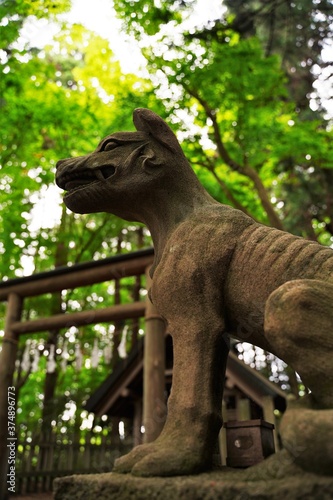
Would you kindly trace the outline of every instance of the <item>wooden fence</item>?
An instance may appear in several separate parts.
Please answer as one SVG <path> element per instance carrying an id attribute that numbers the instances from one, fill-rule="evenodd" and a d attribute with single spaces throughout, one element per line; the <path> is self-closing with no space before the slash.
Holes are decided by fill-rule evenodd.
<path id="1" fill-rule="evenodd" d="M 57 477 L 75 474 L 87 474 L 105 472 L 109 472 L 112 468 L 116 458 L 128 452 L 132 447 L 132 439 L 128 437 L 115 443 L 111 442 L 112 436 L 108 435 L 97 436 L 93 434 L 89 434 L 78 442 L 70 436 L 52 434 L 44 437 L 40 436 L 18 443 L 16 458 L 16 494 L 36 493 L 44 491 L 51 491 L 53 480 Z"/>

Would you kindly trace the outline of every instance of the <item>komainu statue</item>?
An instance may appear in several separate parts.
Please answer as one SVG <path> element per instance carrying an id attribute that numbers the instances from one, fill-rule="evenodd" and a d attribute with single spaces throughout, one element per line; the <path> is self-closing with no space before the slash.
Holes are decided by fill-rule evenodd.
<path id="1" fill-rule="evenodd" d="M 229 335 L 254 344 L 280 357 L 298 373 L 309 390 L 309 394 L 288 407 L 281 426 L 282 441 L 293 464 L 304 470 L 333 476 L 333 251 L 318 244 L 258 223 L 240 211 L 216 202 L 201 185 L 184 155 L 174 133 L 158 115 L 147 109 L 136 109 L 133 116 L 136 132 L 116 132 L 103 139 L 95 151 L 84 156 L 61 160 L 57 164 L 56 183 L 65 191 L 64 202 L 69 209 L 77 213 L 108 212 L 127 220 L 145 223 L 152 234 L 156 259 L 151 270 L 152 282 L 150 296 L 158 311 L 167 320 L 168 330 L 173 337 L 174 355 L 173 382 L 164 429 L 155 442 L 138 446 L 116 461 L 115 471 L 143 476 L 171 476 L 197 473 L 211 467 L 213 453 L 221 425 L 221 405 Z"/>

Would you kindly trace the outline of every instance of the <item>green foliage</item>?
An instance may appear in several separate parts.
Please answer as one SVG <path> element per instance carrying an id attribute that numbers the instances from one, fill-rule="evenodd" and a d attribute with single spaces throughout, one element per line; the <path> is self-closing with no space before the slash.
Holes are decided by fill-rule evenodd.
<path id="1" fill-rule="evenodd" d="M 225 3 L 229 10 L 233 14 L 230 25 L 242 38 L 257 35 L 267 56 L 273 53 L 279 54 L 282 65 L 288 77 L 288 87 L 290 94 L 300 110 L 310 116 L 308 104 L 308 94 L 313 92 L 312 85 L 319 67 L 325 68 L 326 64 L 321 55 L 322 50 L 332 38 L 332 25 L 333 17 L 332 0 L 296 0 L 292 2 L 287 1 L 263 0 L 226 0 Z M 218 38 L 224 24 L 217 22 L 212 30 L 211 36 Z"/>
<path id="2" fill-rule="evenodd" d="M 286 2 L 226 2 L 231 8 L 219 19 L 206 19 L 196 26 L 188 22 L 197 2 L 182 2 L 179 18 L 160 25 L 158 30 L 149 39 L 147 26 L 148 10 L 142 23 L 135 14 L 133 3 L 114 4 L 125 29 L 141 42 L 158 97 L 162 99 L 176 128 L 190 143 L 183 143 L 186 153 L 210 192 L 221 201 L 230 203 L 263 222 L 315 239 L 317 233 L 315 228 L 323 227 L 330 232 L 323 240 L 331 242 L 332 205 L 329 201 L 331 189 L 325 170 L 333 164 L 330 145 L 333 135 L 323 117 L 312 111 L 302 89 L 296 95 L 294 91 L 302 71 L 305 82 L 314 81 L 309 69 L 320 62 L 320 48 L 324 43 L 325 36 L 330 37 L 330 14 L 325 1 L 318 7 L 317 2 L 300 1 L 290 5 Z M 310 33 L 312 60 L 305 60 L 305 38 L 300 39 L 299 24 L 305 24 Z M 307 166 L 317 169 L 318 177 L 311 176 L 314 183 L 320 178 L 322 182 L 308 190 L 308 203 L 304 206 L 304 186 L 311 184 L 307 172 Z M 302 179 L 291 196 L 288 171 L 292 167 Z M 161 12 L 166 9 L 171 17 L 177 2 L 158 2 L 158 8 Z M 292 16 L 286 44 L 281 49 L 282 34 L 288 15 Z M 290 203 L 298 206 L 298 211 L 307 222 L 301 224 L 296 210 L 290 210 Z M 211 175 L 199 173 L 205 167 Z M 303 47 L 299 55 L 296 47 Z M 216 181 L 220 188 L 218 193 Z"/>
<path id="3" fill-rule="evenodd" d="M 1 256 L 0 273 L 4 280 L 20 276 L 29 269 L 38 272 L 59 266 L 97 259 L 151 244 L 146 232 L 138 239 L 137 235 L 141 228 L 104 214 L 77 216 L 62 208 L 58 189 L 54 185 L 55 164 L 58 159 L 87 153 L 96 148 L 101 138 L 115 130 L 132 129 L 132 107 L 151 105 L 150 83 L 132 75 L 123 75 L 107 42 L 78 25 L 62 27 L 60 33 L 50 45 L 39 50 L 26 46 L 21 48 L 13 44 L 26 15 L 31 15 L 31 11 L 24 12 L 16 34 L 8 38 L 2 66 L 1 136 L 0 205 L 0 252 Z M 89 361 L 94 340 L 98 337 L 101 348 L 112 341 L 110 329 L 100 325 L 97 329 L 92 327 L 56 334 L 52 332 L 29 336 L 29 340 L 37 340 L 41 349 L 42 360 L 36 373 L 17 372 L 16 382 L 19 393 L 18 427 L 21 432 L 26 433 L 25 424 L 29 416 L 29 434 L 39 431 L 42 418 L 53 419 L 59 431 L 65 422 L 64 407 L 76 403 L 79 416 L 83 403 L 110 371 L 110 366 L 101 362 L 95 371 L 90 368 Z M 80 289 L 62 295 L 34 297 L 25 300 L 24 319 L 34 319 L 65 311 L 76 311 L 113 304 L 114 288 L 109 283 L 92 286 L 90 290 Z M 57 385 L 52 398 L 51 415 L 43 410 L 46 392 L 50 392 L 51 375 L 46 375 L 46 356 L 53 342 L 58 352 Z M 74 367 L 74 345 L 79 343 L 82 347 L 85 363 L 79 372 Z M 60 357 L 66 337 L 70 346 L 68 364 L 65 373 L 60 370 Z M 122 282 L 121 301 L 132 300 L 133 283 Z M 25 348 L 27 338 L 21 337 L 19 346 L 21 359 Z M 32 359 L 36 344 L 29 355 Z M 74 425 L 72 417 L 67 425 Z"/>
<path id="4" fill-rule="evenodd" d="M 175 24 L 181 22 L 182 18 L 181 13 L 184 7 L 188 7 L 192 2 L 191 0 L 185 2 L 181 1 L 169 2 L 153 2 L 145 0 L 134 0 L 130 1 L 124 0 L 115 0 L 114 5 L 117 12 L 121 12 L 125 17 L 130 10 L 130 24 L 134 33 L 139 36 L 145 33 L 150 36 L 156 35 L 160 30 L 164 26 L 170 23 Z"/>
<path id="5" fill-rule="evenodd" d="M 23 0 L 3 0 L 0 5 L 0 17 L 2 30 L 1 43 L 0 48 L 6 50 L 10 53 L 12 49 L 10 46 L 18 38 L 20 29 L 25 21 L 28 17 L 30 21 L 46 18 L 53 18 L 59 14 L 68 11 L 71 5 L 71 0 L 35 0 L 31 1 Z"/>
<path id="6" fill-rule="evenodd" d="M 39 271 L 53 267 L 59 226 L 52 227 L 47 233 L 42 231 L 37 235 L 28 231 L 32 208 L 37 202 L 36 192 L 54 184 L 55 163 L 59 158 L 84 154 L 95 148 L 102 137 L 115 130 L 132 128 L 131 118 L 132 106 L 144 100 L 143 91 L 148 88 L 132 75 L 126 77 L 121 74 L 119 63 L 115 61 L 107 42 L 78 26 L 64 29 L 53 47 L 49 47 L 23 64 L 14 58 L 10 62 L 10 70 L 5 74 L 1 121 L 2 149 L 2 175 L 0 189 L 7 195 L 1 203 L 2 213 L 0 224 L 3 248 L 8 249 L 4 256 L 4 276 L 12 277 L 20 272 L 22 255 L 31 256 L 33 241 L 37 242 L 35 251 L 38 264 L 34 268 Z M 117 236 L 124 223 L 101 215 L 79 218 L 64 212 L 60 234 L 65 247 L 73 240 L 82 248 L 75 255 L 61 264 L 93 258 L 102 242 Z M 84 227 L 81 222 L 91 220 L 90 227 Z M 10 210 L 12 206 L 21 207 L 22 211 Z M 90 232 L 96 235 L 89 239 Z M 102 238 L 96 238 L 99 232 Z"/>

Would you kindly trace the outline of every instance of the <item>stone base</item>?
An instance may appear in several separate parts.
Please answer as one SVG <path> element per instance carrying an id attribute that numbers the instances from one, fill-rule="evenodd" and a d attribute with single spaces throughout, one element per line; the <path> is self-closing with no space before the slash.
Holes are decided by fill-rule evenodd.
<path id="1" fill-rule="evenodd" d="M 232 469 L 222 467 L 221 469 L 192 476 L 142 478 L 133 476 L 129 474 L 106 473 L 93 475 L 76 475 L 56 479 L 54 483 L 55 493 L 55 500 L 77 500 L 81 499 L 116 500 L 211 500 L 258 500 L 279 500 L 283 499 L 294 500 L 313 500 L 314 498 L 322 500 L 331 500 L 333 496 L 333 478 L 305 473 L 292 474 L 285 477 L 263 480 L 254 479 L 253 475 L 247 473 L 251 469 L 243 470 Z"/>

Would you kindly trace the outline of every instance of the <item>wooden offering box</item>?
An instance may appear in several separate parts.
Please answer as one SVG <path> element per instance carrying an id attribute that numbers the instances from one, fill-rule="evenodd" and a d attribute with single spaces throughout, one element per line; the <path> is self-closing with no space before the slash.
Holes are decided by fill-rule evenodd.
<path id="1" fill-rule="evenodd" d="M 225 423 L 227 444 L 227 465 L 231 467 L 248 467 L 256 464 L 275 452 L 273 433 L 274 425 L 261 419 L 240 421 L 230 421 Z"/>

